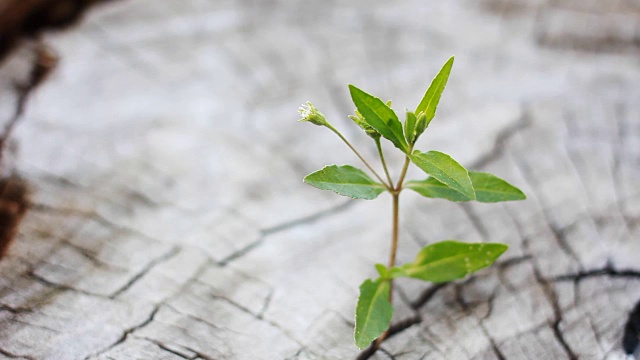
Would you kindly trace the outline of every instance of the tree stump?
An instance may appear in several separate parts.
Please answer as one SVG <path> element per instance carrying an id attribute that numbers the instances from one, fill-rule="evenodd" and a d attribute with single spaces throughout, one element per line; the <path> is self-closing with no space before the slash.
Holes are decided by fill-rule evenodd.
<path id="1" fill-rule="evenodd" d="M 23 43 L 0 66 L 0 113 L 5 125 L 20 118 L 7 140 L 16 145 L 3 153 L 4 171 L 19 174 L 30 186 L 29 208 L 6 255 L 0 261 L 0 359 L 353 359 L 622 359 L 636 348 L 638 327 L 627 321 L 640 297 L 640 45 L 640 2 L 633 0 L 587 3 L 576 0 L 460 0 L 441 2 L 292 2 L 129 0 L 99 7 L 68 32 L 45 34 L 42 40 L 59 55 L 58 65 L 45 82 L 31 90 L 23 110 L 20 99 L 38 61 L 38 46 Z M 457 60 L 436 117 L 418 146 L 446 151 L 470 169 L 491 171 L 526 191 L 528 201 L 502 204 L 452 204 L 407 193 L 402 197 L 399 263 L 411 260 L 419 247 L 443 239 L 505 242 L 511 247 L 496 265 L 458 282 L 431 286 L 411 279 L 396 282 L 395 331 L 375 354 L 362 355 L 353 344 L 353 316 L 359 283 L 376 274 L 372 264 L 386 260 L 390 239 L 390 198 L 356 202 L 305 186 L 301 177 L 329 163 L 360 165 L 334 135 L 296 122 L 299 103 L 310 100 L 371 157 L 376 149 L 345 117 L 352 112 L 346 84 L 350 82 L 394 103 L 394 108 L 413 107 L 442 63 L 453 54 Z M 391 165 L 399 168 L 401 159 L 390 157 Z"/>

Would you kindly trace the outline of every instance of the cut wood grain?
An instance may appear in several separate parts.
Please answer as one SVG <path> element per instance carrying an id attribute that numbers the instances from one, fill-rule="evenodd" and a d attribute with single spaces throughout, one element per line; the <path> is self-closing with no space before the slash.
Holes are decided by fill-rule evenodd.
<path id="1" fill-rule="evenodd" d="M 380 2 L 261 2 L 140 0 L 116 2 L 95 10 L 75 29 L 42 38 L 60 57 L 57 70 L 29 94 L 29 101 L 19 113 L 21 92 L 37 64 L 37 45 L 22 44 L 0 66 L 0 114 L 3 127 L 20 114 L 8 140 L 16 145 L 9 168 L 31 184 L 30 207 L 0 266 L 0 358 L 16 359 L 396 359 L 624 359 L 633 341 L 623 340 L 631 314 L 640 298 L 640 87 L 635 37 L 637 1 L 595 2 L 524 0 L 514 2 L 458 0 L 428 4 L 411 0 L 388 4 Z M 377 152 L 367 137 L 350 128 L 347 82 L 385 99 L 392 98 L 395 108 L 412 108 L 441 64 L 454 53 L 457 59 L 436 116 L 417 146 L 423 151 L 443 150 L 469 169 L 494 173 L 524 190 L 528 201 L 499 204 L 456 204 L 403 193 L 398 264 L 411 261 L 422 246 L 443 239 L 508 243 L 510 247 L 496 265 L 464 280 L 435 286 L 404 278 L 394 288 L 396 303 L 393 332 L 378 351 L 361 354 L 353 344 L 353 322 L 358 284 L 376 274 L 373 265 L 388 258 L 390 198 L 384 194 L 372 201 L 353 201 L 303 185 L 302 177 L 330 163 L 360 165 L 337 138 L 295 121 L 298 105 L 309 99 L 370 158 Z M 402 159 L 390 155 L 387 162 L 400 167 Z M 425 177 L 415 170 L 408 178 Z"/>

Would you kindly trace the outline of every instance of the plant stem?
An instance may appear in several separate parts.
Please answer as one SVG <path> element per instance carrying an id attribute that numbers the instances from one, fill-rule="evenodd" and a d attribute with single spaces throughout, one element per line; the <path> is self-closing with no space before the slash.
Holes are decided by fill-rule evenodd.
<path id="1" fill-rule="evenodd" d="M 393 182 L 389 173 L 384 156 L 384 152 L 383 154 L 380 138 L 381 137 L 378 137 L 374 139 L 375 141 L 379 156 L 387 179 L 389 184 L 393 186 Z"/>
<path id="2" fill-rule="evenodd" d="M 393 192 L 393 183 L 388 183 L 384 181 L 381 177 L 363 157 L 339 131 L 332 126 L 328 125 L 326 126 L 331 130 L 350 148 L 367 167 L 373 174 L 385 187 L 388 191 Z"/>
<path id="3" fill-rule="evenodd" d="M 395 265 L 399 236 L 399 199 L 404 179 L 406 175 L 410 161 L 409 156 L 407 155 L 397 184 L 391 193 L 393 201 L 392 210 L 392 241 L 388 267 L 390 269 L 394 267 Z M 389 303 L 393 303 L 393 290 L 394 280 L 392 277 L 389 281 Z M 387 336 L 389 331 L 387 330 L 377 339 L 374 346 L 377 349 Z M 410 154 L 412 149 L 408 150 Z"/>
<path id="4" fill-rule="evenodd" d="M 401 173 L 400 177 L 397 184 L 395 188 L 395 191 L 399 193 L 402 189 L 402 186 L 410 163 L 410 159 L 408 155 L 405 158 L 405 160 Z M 411 153 L 412 149 L 411 150 L 410 148 L 409 153 Z"/>
<path id="5" fill-rule="evenodd" d="M 392 195 L 393 202 L 392 211 L 392 241 L 390 254 L 388 266 L 389 269 L 394 268 L 395 264 L 399 235 L 399 192 Z M 393 279 L 390 279 L 390 285 L 389 302 L 392 303 L 393 293 Z"/>
<path id="6" fill-rule="evenodd" d="M 397 184 L 392 193 L 393 200 L 392 213 L 392 243 L 388 268 L 390 269 L 395 266 L 396 255 L 399 236 L 399 198 L 405 176 L 407 172 L 410 161 L 409 156 L 407 155 Z M 393 277 L 390 281 L 390 287 L 389 302 L 392 303 L 393 285 Z"/>

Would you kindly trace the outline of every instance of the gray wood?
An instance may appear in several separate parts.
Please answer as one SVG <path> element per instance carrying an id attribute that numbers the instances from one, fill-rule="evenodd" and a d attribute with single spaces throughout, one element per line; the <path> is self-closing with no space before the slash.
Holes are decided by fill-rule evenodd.
<path id="1" fill-rule="evenodd" d="M 494 172 L 520 186 L 530 198 L 524 202 L 500 204 L 454 204 L 403 193 L 399 262 L 410 261 L 421 246 L 443 239 L 505 242 L 511 247 L 497 265 L 467 279 L 437 287 L 408 280 L 398 280 L 394 320 L 413 323 L 383 343 L 372 359 L 624 359 L 621 344 L 623 327 L 640 294 L 640 67 L 637 63 L 640 5 L 636 0 L 608 2 L 557 0 L 403 2 L 286 2 L 131 0 L 96 8 L 75 30 L 45 36 L 44 41 L 59 54 L 59 65 L 43 85 L 35 90 L 11 139 L 17 146 L 9 166 L 30 182 L 33 203 L 7 256 L 0 261 L 0 359 L 347 359 L 359 356 L 352 340 L 354 306 L 360 281 L 375 274 L 373 263 L 386 261 L 390 229 L 390 202 L 386 195 L 375 201 L 352 201 L 303 185 L 301 177 L 329 163 L 359 163 L 330 132 L 296 122 L 298 104 L 310 99 L 370 157 L 376 152 L 345 116 L 352 111 L 345 84 L 352 83 L 393 102 L 398 110 L 416 103 L 433 75 L 451 54 L 457 55 L 453 73 L 435 119 L 419 147 L 447 152 L 470 168 Z M 0 66 L 0 115 L 7 122 L 16 111 L 15 81 L 27 81 L 36 46 L 26 44 Z M 399 168 L 401 159 L 390 155 L 389 161 Z"/>

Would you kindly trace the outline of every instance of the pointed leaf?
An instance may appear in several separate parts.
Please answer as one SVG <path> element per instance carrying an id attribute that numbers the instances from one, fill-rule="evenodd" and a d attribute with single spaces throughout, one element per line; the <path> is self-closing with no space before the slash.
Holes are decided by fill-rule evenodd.
<path id="1" fill-rule="evenodd" d="M 443 91 L 447 83 L 452 66 L 454 61 L 454 57 L 451 57 L 444 65 L 440 71 L 432 81 L 422 100 L 416 109 L 415 113 L 418 114 L 423 111 L 424 111 L 427 117 L 427 123 L 431 121 L 434 118 L 437 106 L 439 102 Z"/>
<path id="2" fill-rule="evenodd" d="M 390 323 L 393 313 L 393 309 L 388 299 L 390 290 L 389 281 L 380 279 L 374 281 L 367 279 L 360 285 L 360 294 L 356 309 L 356 319 L 354 337 L 356 346 L 360 349 L 364 349 L 374 340 L 389 328 Z"/>
<path id="3" fill-rule="evenodd" d="M 426 153 L 415 151 L 410 157 L 411 161 L 432 177 L 453 189 L 459 192 L 467 198 L 472 199 L 477 199 L 467 170 L 448 155 L 437 151 L 430 151 Z"/>
<path id="4" fill-rule="evenodd" d="M 408 143 L 411 144 L 413 143 L 415 139 L 416 123 L 416 116 L 414 113 L 407 111 L 406 115 L 406 119 L 404 125 L 404 129 L 405 137 Z"/>
<path id="5" fill-rule="evenodd" d="M 492 174 L 484 172 L 469 172 L 470 177 L 476 193 L 476 200 L 480 202 L 491 203 L 496 202 L 520 200 L 526 199 L 526 195 L 521 190 L 502 179 Z"/>
<path id="6" fill-rule="evenodd" d="M 446 199 L 450 201 L 458 202 L 471 201 L 472 199 L 442 183 L 432 177 L 429 177 L 424 180 L 414 180 L 408 181 L 405 185 L 406 187 L 415 191 L 423 196 L 431 198 L 439 198 Z M 475 196 L 479 197 L 478 192 Z"/>
<path id="7" fill-rule="evenodd" d="M 324 190 L 330 190 L 342 195 L 351 197 L 355 199 L 366 199 L 368 200 L 376 198 L 379 194 L 385 191 L 384 185 L 376 182 L 361 170 L 349 165 L 345 165 L 341 166 L 331 165 L 306 176 L 303 181 L 317 188 Z"/>
<path id="8" fill-rule="evenodd" d="M 401 276 L 410 277 L 432 282 L 446 282 L 461 278 L 467 275 L 490 265 L 503 253 L 508 249 L 508 245 L 497 243 L 466 243 L 448 240 L 429 245 L 422 249 L 414 262 L 395 268 L 391 270 L 391 277 L 397 277 Z"/>
<path id="9" fill-rule="evenodd" d="M 487 203 L 520 200 L 526 199 L 525 194 L 519 189 L 500 178 L 490 173 L 468 171 L 476 196 L 476 201 Z M 454 190 L 432 177 L 419 181 L 411 181 L 407 182 L 406 186 L 426 197 L 435 198 L 443 198 L 452 201 L 459 202 L 472 200 L 461 193 Z"/>
<path id="10" fill-rule="evenodd" d="M 385 265 L 378 263 L 374 265 L 376 269 L 382 279 L 387 279 L 389 276 L 387 267 Z"/>
<path id="11" fill-rule="evenodd" d="M 428 126 L 430 121 L 427 121 L 427 117 L 425 113 L 421 112 L 422 113 L 419 113 L 416 120 L 415 133 L 416 138 L 420 137 L 422 133 L 423 133 Z"/>
<path id="12" fill-rule="evenodd" d="M 407 154 L 408 146 L 404 137 L 402 125 L 394 111 L 380 99 L 365 92 L 350 84 L 349 87 L 352 99 L 358 110 L 368 124 L 376 130 L 384 137 L 389 140 L 398 148 Z"/>

